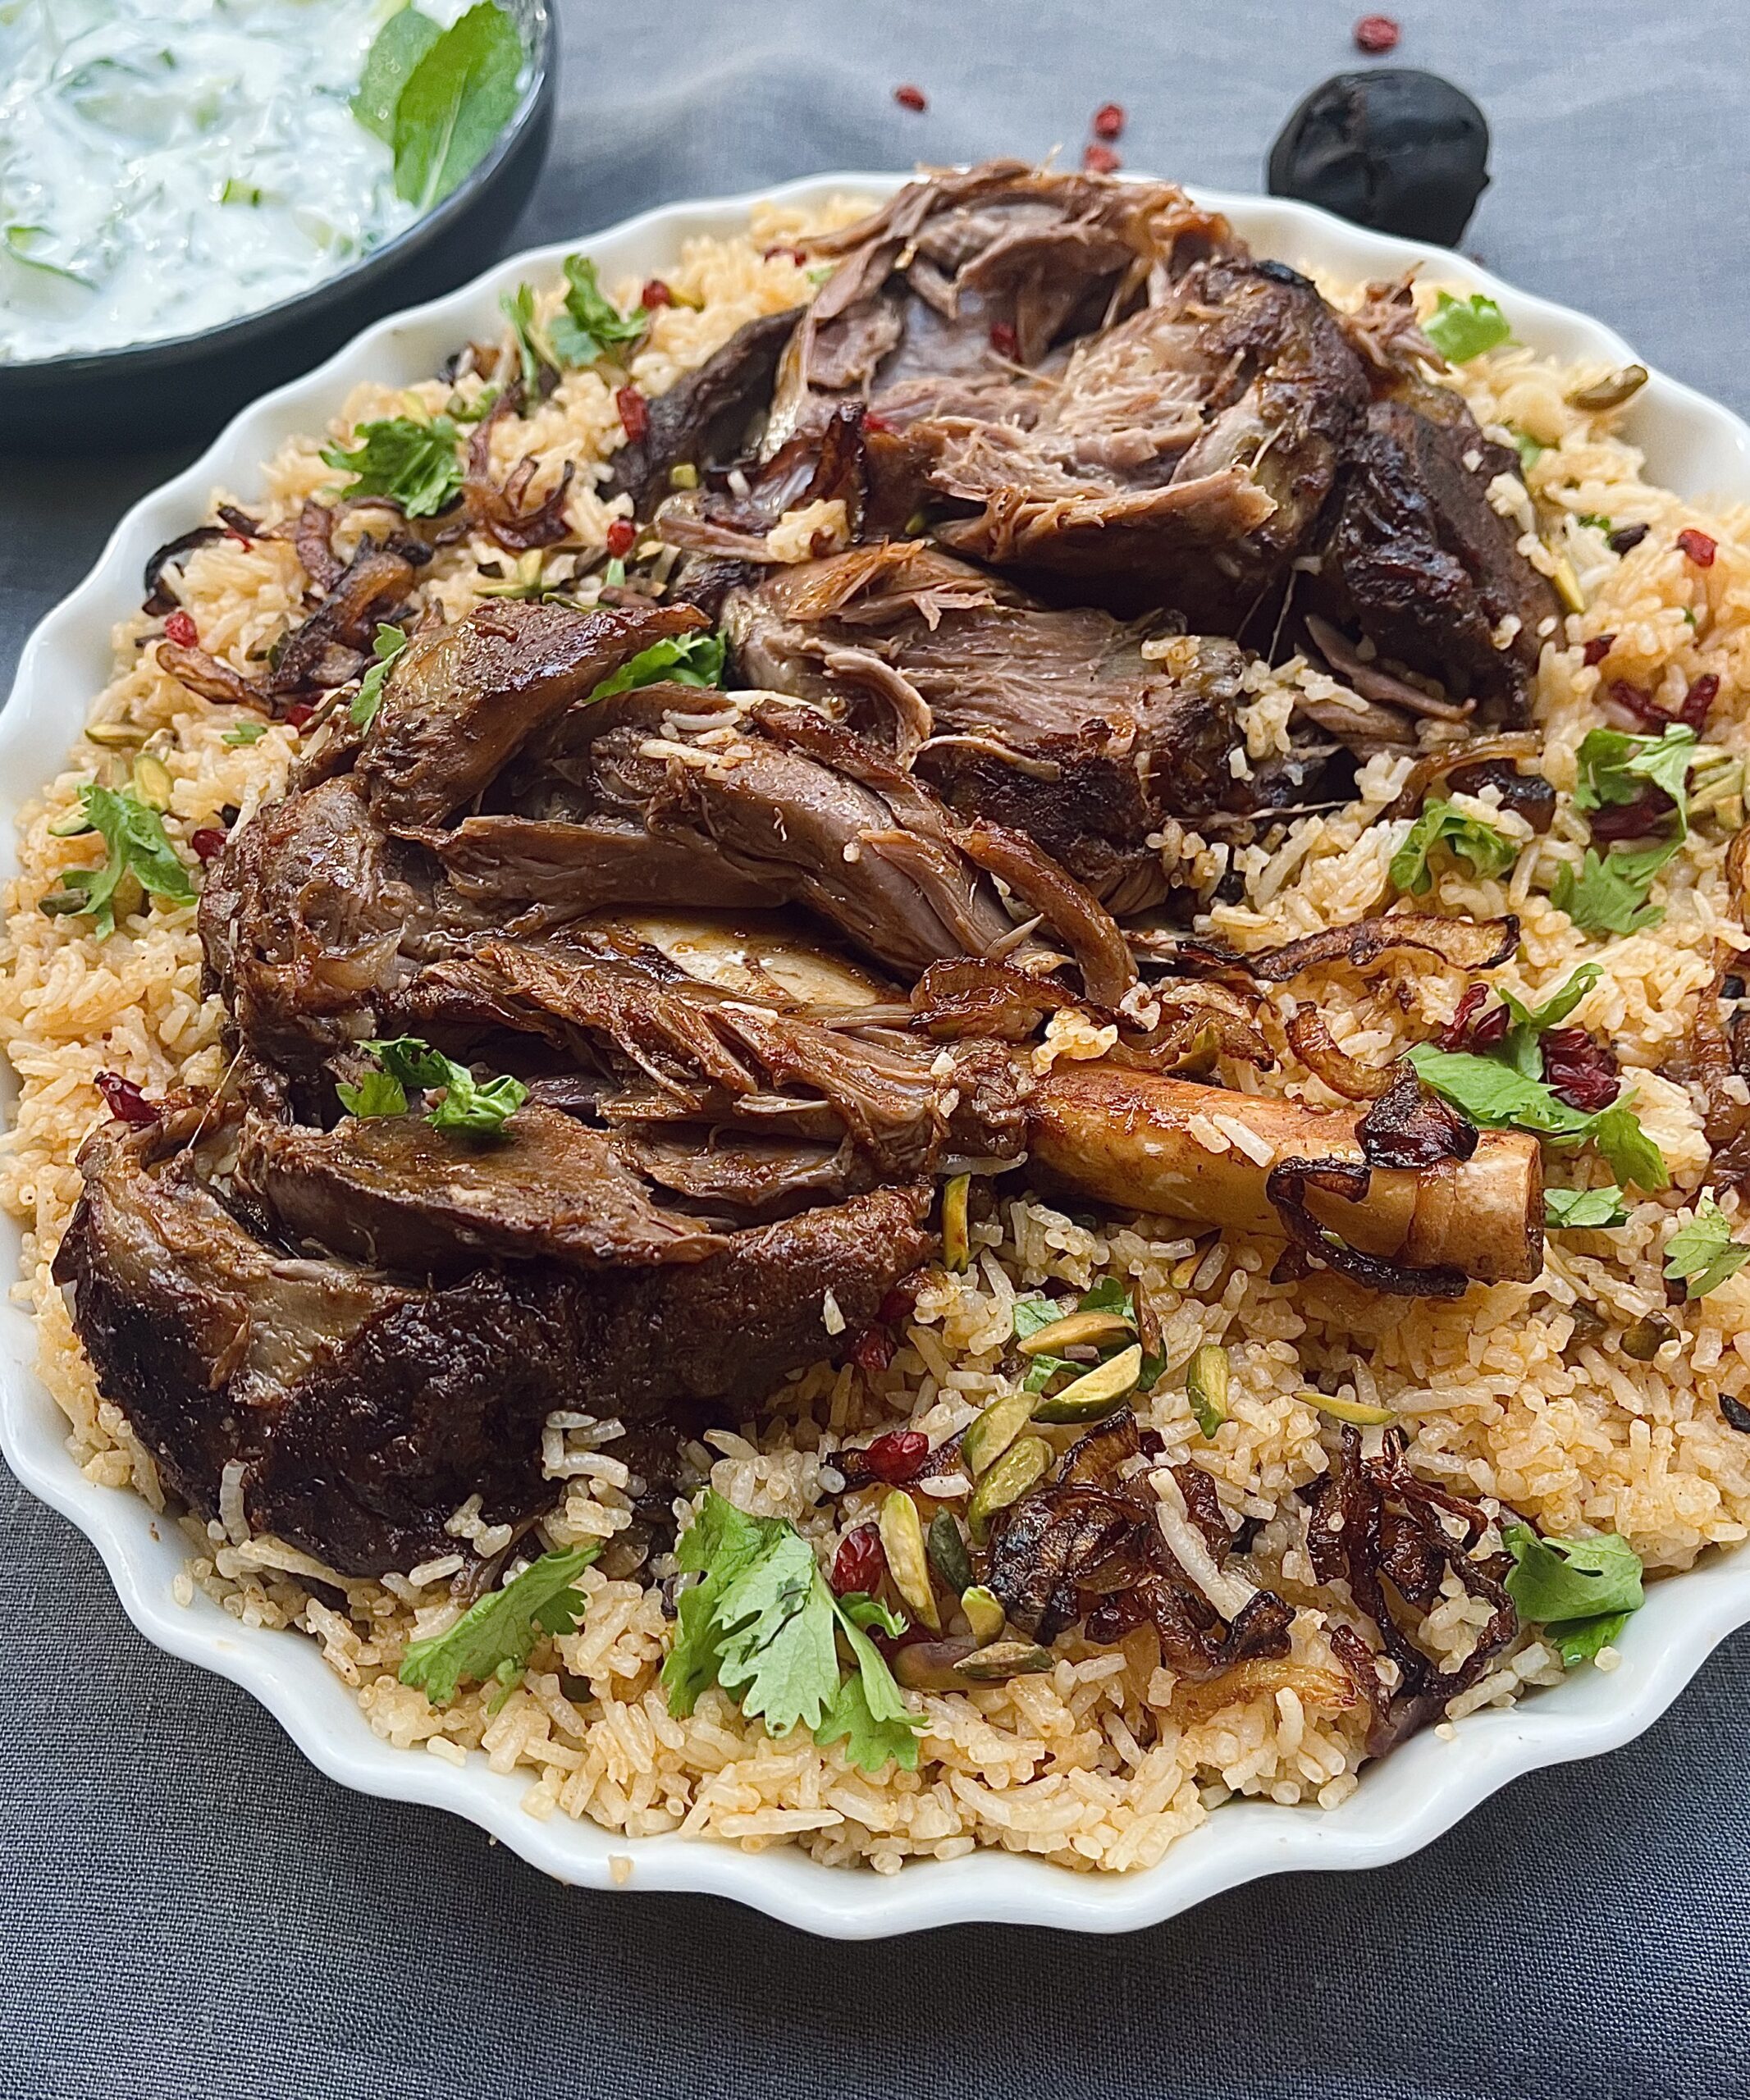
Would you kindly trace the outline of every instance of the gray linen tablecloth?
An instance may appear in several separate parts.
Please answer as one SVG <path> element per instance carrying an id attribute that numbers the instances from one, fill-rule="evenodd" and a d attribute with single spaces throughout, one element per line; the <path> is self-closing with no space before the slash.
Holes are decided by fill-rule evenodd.
<path id="1" fill-rule="evenodd" d="M 86 1543 L 0 1475 L 0 2097 L 33 2100 L 460 2100 L 460 2096 L 1145 2094 L 1572 2096 L 1572 2100 L 1737 2094 L 1750 2088 L 1750 1828 L 1743 1752 L 1750 1637 L 1728 1642 L 1661 1726 L 1614 1757 L 1526 1779 L 1419 1858 L 1368 1877 L 1306 1877 L 1250 1888 L 1156 1930 L 1113 1942 L 995 1928 L 856 1948 L 815 1942 L 715 1901 L 566 1892 L 457 1821 L 350 1796 L 314 1774 L 246 1696 L 149 1649 L 126 1623 Z M 585 232 L 651 203 L 822 170 L 1079 148 L 1099 103 L 1126 104 L 1130 164 L 1210 184 L 1256 188 L 1270 137 L 1306 89 L 1350 63 L 1354 0 L 662 0 L 644 9 L 560 0 L 566 34 L 559 139 L 547 176 L 509 246 Z M 1478 97 L 1495 127 L 1494 180 L 1469 240 L 1506 277 L 1605 317 L 1659 366 L 1750 412 L 1743 255 L 1750 89 L 1745 1 L 1396 0 L 1405 30 L 1397 61 L 1446 73 Z M 160 454 L 50 471 L 0 465 L 0 676 L 33 623 L 85 570 L 120 510 L 180 462 Z M 926 115 L 894 106 L 900 81 L 927 91 Z"/>

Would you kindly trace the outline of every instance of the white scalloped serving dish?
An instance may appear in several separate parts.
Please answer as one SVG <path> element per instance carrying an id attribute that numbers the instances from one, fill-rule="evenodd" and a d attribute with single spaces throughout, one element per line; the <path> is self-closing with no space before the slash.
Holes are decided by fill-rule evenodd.
<path id="1" fill-rule="evenodd" d="M 33 1372 L 34 1331 L 22 1309 L 0 1309 L 0 1442 L 16 1475 L 95 1542 L 132 1621 L 153 1642 L 248 1688 L 323 1772 L 356 1791 L 441 1807 L 478 1824 L 550 1875 L 578 1885 L 720 1893 L 816 1933 L 856 1938 L 980 1920 L 1113 1932 L 1149 1924 L 1256 1877 L 1291 1869 L 1361 1869 L 1396 1860 L 1428 1843 L 1510 1779 L 1533 1769 L 1609 1751 L 1648 1728 L 1725 1635 L 1750 1618 L 1750 1553 L 1717 1558 L 1653 1588 L 1623 1638 L 1621 1665 L 1608 1676 L 1588 1669 L 1514 1709 L 1473 1714 L 1448 1742 L 1426 1732 L 1365 1774 L 1357 1792 L 1332 1812 L 1249 1801 L 1227 1806 L 1151 1869 L 1126 1875 L 1076 1874 L 1033 1859 L 994 1851 L 909 1865 L 895 1877 L 826 1869 L 784 1847 L 758 1854 L 675 1836 L 636 1841 L 560 1816 L 537 1822 L 519 1806 L 527 1781 L 391 1748 L 373 1736 L 349 1693 L 301 1636 L 245 1628 L 203 1596 L 185 1609 L 171 1596 L 182 1556 L 177 1535 L 134 1495 L 89 1484 L 65 1448 L 62 1419 Z M 12 867 L 16 808 L 62 766 L 88 704 L 109 677 L 111 627 L 136 608 L 145 556 L 201 518 L 216 483 L 247 503 L 263 463 L 289 435 L 321 428 L 359 380 L 427 377 L 459 342 L 496 329 L 499 294 L 523 278 L 557 269 L 569 243 L 520 254 L 449 296 L 377 324 L 314 372 L 271 394 L 237 417 L 196 463 L 129 511 L 88 578 L 43 620 L 27 644 L 0 728 L 0 853 Z M 1646 452 L 1650 477 L 1685 494 L 1750 500 L 1750 427 L 1688 387 L 1656 374 L 1633 404 L 1628 433 Z M 1290 202 L 1207 192 L 1199 200 L 1226 212 L 1259 253 L 1350 278 L 1394 276 L 1430 253 Z M 755 198 L 680 203 L 649 212 L 587 241 L 607 280 L 660 274 L 687 237 L 736 231 Z M 1500 299 L 1522 340 L 1560 355 L 1630 362 L 1630 348 L 1597 322 L 1507 286 L 1457 255 L 1437 252 L 1441 277 Z M 887 194 L 902 176 L 834 173 L 763 194 L 802 202 L 841 192 Z M 20 1252 L 17 1227 L 0 1222 L 0 1267 L 12 1273 Z M 222 1755 L 222 1746 L 190 1742 L 190 1756 Z"/>

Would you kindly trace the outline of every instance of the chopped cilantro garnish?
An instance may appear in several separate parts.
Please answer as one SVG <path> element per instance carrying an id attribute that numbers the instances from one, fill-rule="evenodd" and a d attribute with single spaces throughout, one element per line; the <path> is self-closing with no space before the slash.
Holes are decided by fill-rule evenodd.
<path id="1" fill-rule="evenodd" d="M 822 1745 L 843 1739 L 849 1760 L 871 1774 L 893 1760 L 909 1770 L 916 1765 L 918 1721 L 910 1713 L 887 1664 L 864 1628 L 872 1623 L 892 1631 L 892 1617 L 870 1598 L 834 1599 L 808 1542 L 786 1520 L 750 1516 L 710 1489 L 676 1552 L 680 1568 L 702 1578 L 679 1596 L 675 1636 L 661 1673 L 671 1714 L 689 1715 L 702 1692 L 715 1683 L 776 1736 L 806 1724 Z M 852 1659 L 848 1672 L 843 1672 L 837 1646 L 842 1636 Z"/>
<path id="2" fill-rule="evenodd" d="M 368 667 L 349 707 L 350 719 L 355 726 L 366 727 L 373 720 L 380 705 L 383 686 L 390 669 L 405 646 L 408 637 L 403 628 L 382 623 L 377 627 L 372 646 L 376 660 Z"/>
<path id="3" fill-rule="evenodd" d="M 1511 340 L 1511 329 L 1496 303 L 1478 293 L 1461 300 L 1444 291 L 1439 294 L 1435 313 L 1424 326 L 1424 334 L 1451 364 L 1463 363 Z"/>
<path id="4" fill-rule="evenodd" d="M 642 304 L 624 314 L 601 290 L 593 260 L 581 253 L 567 256 L 563 267 L 568 288 L 564 307 L 550 325 L 548 340 L 558 362 L 569 368 L 592 364 L 608 353 L 637 341 L 647 330 L 649 316 Z"/>
<path id="5" fill-rule="evenodd" d="M 518 349 L 524 402 L 531 404 L 538 399 L 546 374 L 557 372 L 560 363 L 546 331 L 537 317 L 534 289 L 525 282 L 519 285 L 514 293 L 503 294 L 499 304 L 510 325 Z"/>
<path id="6" fill-rule="evenodd" d="M 441 1098 L 426 1118 L 436 1129 L 487 1133 L 497 1132 L 528 1098 L 528 1088 L 519 1080 L 505 1075 L 482 1083 L 468 1067 L 447 1058 L 420 1038 L 404 1037 L 364 1042 L 358 1047 L 376 1060 L 381 1073 L 403 1091 L 399 1106 L 384 1087 L 372 1087 L 369 1079 L 352 1088 L 337 1086 L 337 1093 L 351 1113 L 364 1116 L 394 1114 L 404 1111 L 406 1089 L 443 1089 Z"/>
<path id="7" fill-rule="evenodd" d="M 133 875 L 144 892 L 173 904 L 193 902 L 195 892 L 187 870 L 168 839 L 158 811 L 126 791 L 113 790 L 92 783 L 80 787 L 80 796 L 89 829 L 102 836 L 109 852 L 99 868 L 73 868 L 64 872 L 62 890 L 43 903 L 55 911 L 90 915 L 98 935 L 106 936 L 114 929 L 117 890 L 126 877 Z"/>
<path id="8" fill-rule="evenodd" d="M 660 681 L 701 687 L 716 686 L 722 678 L 727 648 L 721 634 L 700 632 L 681 637 L 664 637 L 641 651 L 596 686 L 587 696 L 587 703 Z"/>
<path id="9" fill-rule="evenodd" d="M 356 445 L 350 452 L 337 444 L 323 449 L 322 462 L 356 478 L 353 495 L 384 495 L 398 502 L 409 517 L 432 516 L 443 510 L 460 491 L 463 476 L 457 453 L 458 427 L 448 416 L 438 415 L 426 422 L 405 415 L 364 422 L 355 430 Z"/>
<path id="10" fill-rule="evenodd" d="M 408 1107 L 407 1094 L 400 1080 L 379 1068 L 367 1072 L 357 1084 L 337 1081 L 336 1092 L 343 1107 L 354 1116 L 363 1119 L 404 1115 Z"/>
<path id="11" fill-rule="evenodd" d="M 1583 933 L 1628 934 L 1644 929 L 1662 919 L 1664 908 L 1648 901 L 1652 882 L 1680 849 L 1681 840 L 1675 839 L 1642 848 L 1613 850 L 1602 858 L 1595 847 L 1588 847 L 1579 870 L 1566 864 L 1559 870 L 1551 891 L 1551 902 L 1567 914 L 1576 928 Z"/>
<path id="12" fill-rule="evenodd" d="M 1688 824 L 1687 778 L 1697 752 L 1697 733 L 1693 727 L 1673 723 L 1656 738 L 1605 728 L 1590 730 L 1579 746 L 1574 806 L 1581 812 L 1633 803 L 1650 783 L 1663 791 L 1673 801 L 1679 825 Z"/>
<path id="13" fill-rule="evenodd" d="M 1675 1231 L 1667 1244 L 1664 1275 L 1668 1281 L 1685 1282 L 1687 1298 L 1692 1301 L 1703 1297 L 1739 1271 L 1750 1258 L 1750 1245 L 1733 1239 L 1730 1222 L 1711 1197 L 1704 1197 L 1697 1206 L 1692 1221 Z"/>
<path id="14" fill-rule="evenodd" d="M 1551 1188 L 1545 1190 L 1545 1224 L 1547 1230 L 1608 1229 L 1624 1224 L 1628 1214 L 1623 1203 L 1623 1190 L 1614 1184 L 1599 1189 L 1589 1189 Z"/>
<path id="15" fill-rule="evenodd" d="M 410 1643 L 398 1673 L 401 1683 L 423 1691 L 432 1705 L 446 1705 L 464 1681 L 484 1683 L 495 1678 L 507 1690 L 519 1679 L 540 1637 L 573 1632 L 583 1615 L 587 1599 L 575 1583 L 601 1550 L 599 1542 L 543 1554 L 502 1588 L 482 1597 L 447 1632 Z"/>
<path id="16" fill-rule="evenodd" d="M 1513 866 L 1519 851 L 1518 844 L 1492 827 L 1465 813 L 1450 800 L 1432 800 L 1427 804 L 1391 859 L 1387 873 L 1395 888 L 1417 895 L 1426 894 L 1433 882 L 1429 856 L 1439 847 L 1466 861 L 1476 874 L 1487 878 L 1505 874 Z"/>
<path id="17" fill-rule="evenodd" d="M 1441 1050 L 1431 1043 L 1414 1045 L 1406 1054 L 1419 1077 L 1483 1128 L 1519 1129 L 1560 1143 L 1592 1140 L 1620 1180 L 1654 1194 L 1668 1185 L 1669 1177 L 1662 1157 L 1641 1128 L 1626 1094 L 1602 1111 L 1584 1112 L 1561 1100 L 1540 1075 L 1528 1073 L 1497 1057 Z"/>
<path id="18" fill-rule="evenodd" d="M 1542 1623 L 1570 1669 L 1590 1659 L 1620 1634 L 1629 1616 L 1643 1603 L 1643 1564 L 1627 1541 L 1612 1532 L 1585 1538 L 1541 1537 L 1524 1523 L 1510 1523 L 1503 1527 L 1502 1540 L 1515 1563 L 1504 1585 L 1523 1618 Z"/>

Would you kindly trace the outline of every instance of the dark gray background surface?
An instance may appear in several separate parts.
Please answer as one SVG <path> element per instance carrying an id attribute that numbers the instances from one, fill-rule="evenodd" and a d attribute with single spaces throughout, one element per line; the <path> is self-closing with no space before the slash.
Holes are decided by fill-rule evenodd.
<path id="1" fill-rule="evenodd" d="M 1419 1858 L 1372 1876 L 1299 1878 L 1252 1887 L 1158 1929 L 1112 1942 L 994 1928 L 861 1947 L 820 1944 L 716 1901 L 564 1892 L 458 1822 L 349 1795 L 317 1775 L 242 1693 L 150 1650 L 123 1620 L 93 1551 L 0 1474 L 0 2100 L 523 2100 L 532 2095 L 874 2096 L 1421 2095 L 1660 2100 L 1750 2090 L 1750 1792 L 1745 1783 L 1750 1636 L 1728 1643 L 1665 1723 L 1612 1758 L 1527 1779 Z M 565 33 L 559 139 L 546 180 L 507 247 L 587 231 L 651 203 L 833 168 L 1079 149 L 1099 103 L 1124 103 L 1131 166 L 1233 188 L 1258 187 L 1270 137 L 1309 87 L 1351 63 L 1352 0 L 656 0 L 645 8 L 560 0 Z M 1750 219 L 1750 0 L 1398 0 L 1401 62 L 1446 73 L 1478 97 L 1495 126 L 1494 182 L 1466 243 L 1510 280 L 1598 313 L 1663 368 L 1750 411 L 1743 229 Z M 49 470 L 0 463 L 0 679 L 34 620 L 84 573 L 126 504 L 182 463 L 162 452 Z M 902 80 L 930 95 L 922 117 L 893 105 Z"/>

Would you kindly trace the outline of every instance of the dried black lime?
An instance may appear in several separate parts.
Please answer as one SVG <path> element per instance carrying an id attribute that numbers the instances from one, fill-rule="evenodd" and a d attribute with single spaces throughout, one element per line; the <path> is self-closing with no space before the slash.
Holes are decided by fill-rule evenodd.
<path id="1" fill-rule="evenodd" d="M 1488 127 L 1479 107 L 1458 88 L 1437 75 L 1412 69 L 1386 69 L 1336 75 L 1314 90 L 1296 108 L 1272 147 L 1268 164 L 1268 192 L 1316 204 L 1357 224 L 1447 247 L 1456 245 L 1487 182 Z"/>

